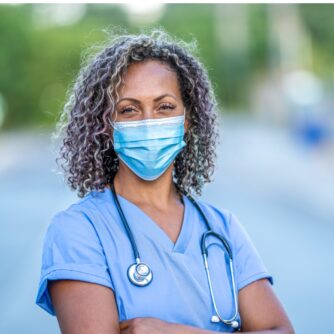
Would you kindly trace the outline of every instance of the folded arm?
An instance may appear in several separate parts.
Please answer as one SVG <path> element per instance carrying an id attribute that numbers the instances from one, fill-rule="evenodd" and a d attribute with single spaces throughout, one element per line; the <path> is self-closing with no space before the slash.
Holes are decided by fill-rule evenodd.
<path id="1" fill-rule="evenodd" d="M 49 282 L 50 293 L 62 334 L 104 334 L 129 334 L 133 333 L 140 334 L 152 333 L 157 334 L 212 334 L 217 332 L 186 325 L 168 322 L 155 318 L 134 318 L 123 321 L 119 321 L 117 306 L 112 289 L 97 284 L 73 280 L 58 280 Z M 239 309 L 242 322 L 242 332 L 257 334 L 294 334 L 294 330 L 282 306 L 273 291 L 267 279 L 260 279 L 246 286 L 239 291 Z"/>
<path id="2" fill-rule="evenodd" d="M 242 326 L 241 330 L 243 333 L 264 334 L 294 334 L 294 330 L 290 321 L 278 299 L 275 295 L 267 279 L 260 279 L 246 286 L 239 291 L 239 309 L 242 322 Z M 131 333 L 148 334 L 146 333 L 185 334 L 213 334 L 217 331 L 206 330 L 187 325 L 165 322 L 155 318 L 135 318 L 120 322 L 121 333 L 127 334 Z"/>

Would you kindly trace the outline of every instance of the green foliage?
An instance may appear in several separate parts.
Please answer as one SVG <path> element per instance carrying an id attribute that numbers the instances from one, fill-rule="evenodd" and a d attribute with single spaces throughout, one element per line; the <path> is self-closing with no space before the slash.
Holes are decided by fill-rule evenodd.
<path id="1" fill-rule="evenodd" d="M 117 4 L 89 4 L 83 18 L 74 24 L 65 26 L 55 25 L 48 27 L 39 27 L 35 21 L 35 8 L 44 4 L 25 4 L 16 6 L 0 5 L 0 96 L 5 100 L 7 107 L 3 128 L 36 125 L 53 125 L 65 102 L 66 92 L 70 87 L 80 67 L 83 55 L 87 48 L 105 41 L 106 36 L 102 31 L 107 28 L 123 27 L 130 33 L 139 32 L 142 27 L 130 23 L 124 10 Z M 260 71 L 266 70 L 268 66 L 268 35 L 267 4 L 236 4 L 247 11 L 246 29 L 248 38 L 247 47 L 243 52 L 234 51 L 234 46 L 241 42 L 229 39 L 223 48 L 218 42 L 220 35 L 225 33 L 224 29 L 217 30 L 218 20 L 223 20 L 217 13 L 217 9 L 224 10 L 228 4 L 203 4 L 167 4 L 163 16 L 160 21 L 147 27 L 156 25 L 163 28 L 173 35 L 188 41 L 194 38 L 198 41 L 198 51 L 196 55 L 204 64 L 211 79 L 220 104 L 228 109 L 235 107 L 243 107 L 247 105 L 247 94 L 253 78 Z M 325 76 L 328 71 L 328 64 L 332 66 L 334 28 L 333 12 L 334 8 L 332 4 L 303 4 L 299 6 L 302 19 L 312 38 L 317 66 Z M 239 29 L 238 23 L 232 19 L 232 29 Z"/>
<path id="2" fill-rule="evenodd" d="M 333 64 L 334 44 L 334 4 L 299 4 L 299 11 L 304 24 L 311 37 L 313 46 L 313 55 L 315 70 L 321 76 L 329 79 L 332 75 L 334 68 Z"/>
<path id="3" fill-rule="evenodd" d="M 0 54 L 0 93 L 5 99 L 8 109 L 3 128 L 20 127 L 38 124 L 53 125 L 65 101 L 66 92 L 79 69 L 83 50 L 105 38 L 102 30 L 112 22 L 113 25 L 126 25 L 125 15 L 115 6 L 108 6 L 108 12 L 104 5 L 98 6 L 88 6 L 88 11 L 84 19 L 76 24 L 68 26 L 54 26 L 47 28 L 40 28 L 33 22 L 33 5 L 12 6 L 0 5 L 0 43 L 1 47 Z"/>

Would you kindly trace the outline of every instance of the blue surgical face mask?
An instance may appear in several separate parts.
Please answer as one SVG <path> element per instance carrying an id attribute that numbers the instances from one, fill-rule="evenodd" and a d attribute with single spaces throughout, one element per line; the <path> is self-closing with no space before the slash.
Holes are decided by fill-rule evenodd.
<path id="1" fill-rule="evenodd" d="M 141 178 L 148 181 L 156 179 L 163 174 L 186 144 L 183 139 L 184 135 L 184 129 L 185 113 L 179 116 L 156 119 L 148 119 L 136 121 L 122 121 L 113 123 L 114 130 L 113 135 L 113 140 L 114 150 L 122 161 L 137 175 Z"/>

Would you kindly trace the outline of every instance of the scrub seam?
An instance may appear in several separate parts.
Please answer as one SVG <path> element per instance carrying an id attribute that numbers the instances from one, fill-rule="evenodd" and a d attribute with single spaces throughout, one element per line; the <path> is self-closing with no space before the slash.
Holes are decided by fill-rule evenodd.
<path id="1" fill-rule="evenodd" d="M 109 281 L 105 278 L 101 276 L 87 272 L 77 270 L 73 269 L 69 269 L 57 268 L 58 269 L 53 269 L 49 271 L 45 274 L 42 276 L 42 280 L 43 280 L 52 273 L 58 271 L 69 271 L 81 273 L 83 274 L 92 276 L 97 277 L 103 280 L 108 283 L 109 286 L 111 286 Z"/>
<path id="2" fill-rule="evenodd" d="M 273 282 L 272 276 L 267 272 L 265 271 L 260 271 L 262 272 L 258 272 L 249 276 L 245 279 L 244 279 L 240 282 L 239 282 L 238 286 L 238 290 L 239 290 L 252 282 L 252 280 L 254 277 L 258 277 L 258 279 L 263 278 L 269 278 L 270 282 Z M 244 285 L 243 285 L 244 283 L 248 283 Z"/>

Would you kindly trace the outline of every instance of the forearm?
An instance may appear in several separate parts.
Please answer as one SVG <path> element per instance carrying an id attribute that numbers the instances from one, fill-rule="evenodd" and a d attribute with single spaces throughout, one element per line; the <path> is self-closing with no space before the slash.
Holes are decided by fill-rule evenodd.
<path id="1" fill-rule="evenodd" d="M 188 325 L 179 324 L 175 323 L 170 323 L 170 328 L 169 333 L 172 334 L 213 334 L 218 333 L 215 331 L 207 330 L 192 326 Z"/>
<path id="2" fill-rule="evenodd" d="M 170 334 L 215 334 L 218 332 L 199 328 L 193 326 L 174 323 L 170 323 Z M 292 332 L 287 329 L 283 328 L 275 328 L 275 329 L 256 331 L 247 332 L 243 332 L 241 333 L 248 334 L 292 334 Z M 221 333 L 225 333 L 227 334 L 229 332 L 219 332 Z"/>

